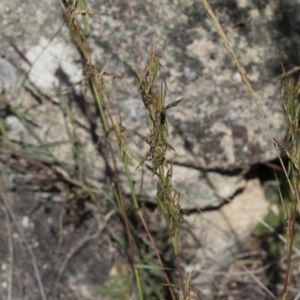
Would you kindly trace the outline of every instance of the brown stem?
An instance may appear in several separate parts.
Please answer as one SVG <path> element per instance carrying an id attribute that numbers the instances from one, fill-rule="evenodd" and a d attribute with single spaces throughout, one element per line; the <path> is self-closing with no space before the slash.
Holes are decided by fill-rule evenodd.
<path id="1" fill-rule="evenodd" d="M 138 214 L 141 221 L 147 234 L 154 251 L 159 262 L 161 268 L 164 270 L 164 266 L 161 258 L 157 248 L 154 240 L 142 215 L 140 210 L 138 210 Z M 163 274 L 166 282 L 169 288 L 169 291 L 173 300 L 177 299 L 176 298 L 173 290 L 168 276 L 166 272 L 164 271 L 163 270 Z"/>

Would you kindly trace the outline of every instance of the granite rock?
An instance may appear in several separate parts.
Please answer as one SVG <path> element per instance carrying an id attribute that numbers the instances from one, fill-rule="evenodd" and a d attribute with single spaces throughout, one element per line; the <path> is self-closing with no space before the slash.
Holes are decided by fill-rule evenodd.
<path id="1" fill-rule="evenodd" d="M 13 65 L 10 63 L 5 59 L 1 57 L 0 58 L 0 96 L 2 93 L 2 95 L 10 92 L 15 86 L 17 82 L 17 78 L 16 71 Z"/>
<path id="2" fill-rule="evenodd" d="M 177 152 L 171 155 L 181 173 L 175 181 L 183 193 L 193 186 L 198 188 L 191 198 L 196 198 L 197 208 L 213 204 L 217 206 L 227 198 L 232 197 L 240 187 L 240 178 L 235 171 L 248 167 L 256 163 L 272 160 L 277 156 L 260 116 L 227 52 L 223 46 L 217 33 L 207 18 L 201 1 L 130 1 L 106 0 L 101 3 L 90 0 L 89 8 L 96 12 L 90 25 L 90 50 L 92 59 L 99 70 L 105 66 L 107 71 L 119 74 L 122 78 L 109 81 L 110 98 L 109 107 L 114 118 L 122 116 L 123 124 L 131 135 L 128 145 L 131 152 L 140 155 L 147 152 L 147 145 L 133 133 L 147 134 L 147 114 L 138 94 L 136 71 L 141 71 L 147 59 L 149 44 L 155 33 L 159 48 L 164 49 L 162 63 L 165 68 L 168 85 L 168 103 L 181 98 L 185 99 L 180 105 L 169 111 L 167 117 L 170 124 L 170 142 Z M 43 138 L 48 142 L 67 139 L 67 130 L 64 126 L 63 112 L 58 112 L 63 102 L 70 101 L 77 117 L 82 145 L 86 145 L 91 162 L 99 161 L 97 169 L 89 171 L 94 175 L 102 178 L 104 165 L 93 145 L 105 136 L 91 100 L 78 102 L 78 91 L 65 95 L 63 101 L 60 95 L 53 96 L 53 87 L 62 89 L 67 85 L 77 83 L 82 73 L 81 58 L 70 48 L 71 40 L 67 27 L 63 25 L 63 15 L 60 6 L 44 1 L 29 0 L 15 8 L 18 1 L 2 1 L 0 9 L 4 40 L 0 48 L 19 69 L 28 70 L 28 63 L 24 57 L 32 63 L 29 78 L 36 87 L 43 90 L 43 95 L 51 95 L 53 101 L 44 100 L 38 105 L 28 90 L 21 98 L 15 98 L 15 104 L 34 115 Z M 298 31 L 300 17 L 295 13 L 300 6 L 300 1 L 270 1 L 215 0 L 210 1 L 256 93 L 273 135 L 278 141 L 283 141 L 286 133 L 285 119 L 279 94 L 281 82 L 273 79 L 281 73 L 281 62 L 288 68 L 300 63 L 297 51 L 300 41 Z M 32 74 L 42 75 L 40 60 L 54 50 L 59 50 L 59 55 L 52 55 L 49 82 L 42 80 L 42 87 Z M 206 184 L 210 191 L 201 187 L 203 180 L 210 172 L 217 173 L 221 179 L 220 184 L 216 183 L 219 197 L 215 198 L 216 188 Z M 70 157 L 70 146 L 62 147 L 56 153 L 63 160 Z M 65 61 L 78 67 L 78 71 L 66 68 Z M 40 57 L 30 56 L 40 46 Z M 97 126 L 92 140 L 89 128 Z M 135 177 L 137 186 L 142 175 L 138 172 Z M 181 175 L 190 173 L 196 173 L 191 177 Z M 11 45 L 19 51 L 12 51 Z"/>

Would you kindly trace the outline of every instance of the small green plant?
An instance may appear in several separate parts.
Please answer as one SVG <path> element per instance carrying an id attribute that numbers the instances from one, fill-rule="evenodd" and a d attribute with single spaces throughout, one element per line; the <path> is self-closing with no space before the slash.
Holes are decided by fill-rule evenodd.
<path id="1" fill-rule="evenodd" d="M 119 274 L 111 275 L 107 281 L 101 286 L 99 291 L 102 296 L 106 296 L 110 298 L 110 299 L 119 300 L 126 300 L 130 297 L 132 280 L 129 275 L 129 274 L 124 273 L 126 274 Z"/>
<path id="2" fill-rule="evenodd" d="M 265 217 L 263 221 L 258 223 L 252 232 L 252 235 L 260 239 L 265 241 L 265 246 L 267 253 L 273 257 L 278 257 L 282 256 L 284 250 L 286 238 L 284 235 L 287 217 L 286 208 L 283 204 L 290 203 L 290 192 L 289 188 L 286 183 L 286 177 L 282 174 L 284 176 L 276 177 L 278 181 L 265 183 L 264 190 L 266 199 L 270 202 L 270 206 L 268 214 Z"/>
<path id="3" fill-rule="evenodd" d="M 146 66 L 139 77 L 139 89 L 144 105 L 148 112 L 149 116 L 149 121 L 148 125 L 149 131 L 148 136 L 143 136 L 137 133 L 140 138 L 147 143 L 150 148 L 140 163 L 141 166 L 148 158 L 152 162 L 151 172 L 158 178 L 157 189 L 157 195 L 158 211 L 163 217 L 169 229 L 170 234 L 174 251 L 180 286 L 181 295 L 182 299 L 190 299 L 190 288 L 186 283 L 184 279 L 179 260 L 178 237 L 178 231 L 181 224 L 185 222 L 180 207 L 180 195 L 173 190 L 172 182 L 173 170 L 173 162 L 167 163 L 166 155 L 168 150 L 174 150 L 168 142 L 168 126 L 166 118 L 166 111 L 177 106 L 183 100 L 181 99 L 167 105 L 165 104 L 166 92 L 166 82 L 162 67 L 160 63 L 162 52 L 156 52 L 156 41 L 154 38 L 150 47 L 150 55 Z"/>

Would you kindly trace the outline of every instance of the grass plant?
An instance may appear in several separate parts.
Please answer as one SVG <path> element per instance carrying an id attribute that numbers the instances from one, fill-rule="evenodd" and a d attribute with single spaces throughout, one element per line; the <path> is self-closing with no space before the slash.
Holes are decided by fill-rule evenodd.
<path id="1" fill-rule="evenodd" d="M 282 204 L 288 207 L 282 208 L 288 212 L 287 225 L 287 249 L 286 268 L 282 298 L 284 300 L 288 299 L 289 288 L 291 267 L 292 258 L 295 235 L 296 219 L 298 214 L 299 206 L 300 152 L 299 145 L 300 123 L 299 125 L 300 107 L 299 97 L 300 93 L 300 81 L 295 79 L 293 74 L 297 72 L 300 68 L 296 67 L 280 76 L 280 78 L 288 78 L 284 83 L 282 90 L 283 103 L 286 114 L 286 117 L 288 125 L 288 132 L 286 145 L 281 145 L 273 136 L 267 123 L 266 118 L 261 109 L 260 104 L 243 69 L 240 64 L 234 52 L 228 39 L 209 4 L 207 0 L 202 0 L 212 24 L 220 35 L 221 39 L 229 53 L 239 72 L 245 85 L 249 92 L 260 114 L 271 139 L 278 154 L 279 159 L 291 192 L 291 201 Z M 284 159 L 288 160 L 285 164 Z"/>
<path id="2" fill-rule="evenodd" d="M 168 125 L 165 113 L 180 104 L 181 99 L 166 105 L 167 85 L 164 69 L 160 62 L 163 52 L 156 50 L 156 41 L 154 37 L 150 45 L 149 57 L 142 72 L 137 75 L 137 88 L 148 115 L 147 125 L 148 129 L 147 135 L 135 134 L 148 145 L 148 150 L 143 157 L 137 158 L 128 151 L 128 133 L 121 117 L 114 119 L 107 104 L 109 96 L 108 85 L 109 78 L 119 76 L 107 72 L 108 65 L 101 70 L 96 68 L 90 54 L 89 35 L 89 23 L 94 12 L 89 9 L 86 0 L 62 0 L 62 6 L 67 24 L 74 42 L 80 52 L 84 62 L 84 78 L 77 84 L 83 84 L 86 98 L 89 91 L 95 102 L 102 127 L 101 143 L 109 157 L 112 170 L 110 186 L 114 200 L 112 207 L 119 215 L 123 223 L 126 236 L 125 240 L 110 228 L 107 229 L 111 236 L 124 250 L 128 254 L 131 272 L 127 270 L 117 276 L 112 276 L 101 288 L 101 293 L 116 299 L 178 299 L 182 300 L 201 299 L 200 293 L 191 285 L 192 273 L 184 274 L 181 266 L 178 239 L 180 226 L 186 223 L 180 205 L 180 194 L 173 188 L 173 161 L 168 159 L 174 150 L 168 139 Z M 222 28 L 207 1 L 203 0 L 203 4 L 212 23 L 216 29 L 236 66 L 261 116 L 279 157 L 290 191 L 290 199 L 281 198 L 287 217 L 286 235 L 287 241 L 286 271 L 282 296 L 283 300 L 288 299 L 290 276 L 296 233 L 296 223 L 299 207 L 300 161 L 299 141 L 300 127 L 299 121 L 300 103 L 300 81 L 295 79 L 294 73 L 300 69 L 297 67 L 281 76 L 285 81 L 282 91 L 284 106 L 289 127 L 286 145 L 281 145 L 272 135 L 257 98 Z M 10 141 L 2 119 L 0 121 L 0 132 L 7 152 L 59 167 L 65 180 L 78 187 L 90 200 L 97 202 L 94 191 L 90 187 L 87 181 L 86 157 L 78 139 L 72 108 L 64 101 L 65 119 L 69 140 L 50 143 L 44 143 L 31 127 L 27 116 L 8 104 L 7 109 L 21 120 L 39 145 L 16 150 Z M 131 171 L 136 164 L 140 167 L 145 167 L 150 170 L 157 187 L 156 193 L 158 216 L 163 219 L 170 238 L 170 245 L 173 250 L 175 270 L 165 267 L 160 251 L 146 221 L 145 214 L 137 195 Z M 71 169 L 68 165 L 58 160 L 51 149 L 67 143 L 71 146 L 75 167 Z M 120 178 L 121 171 L 125 174 L 126 184 L 130 191 L 130 200 L 125 194 Z M 141 231 L 147 238 L 147 245 L 138 237 Z M 134 284 L 130 284 L 131 275 L 134 279 Z M 282 213 L 278 222 L 282 223 Z M 118 289 L 111 292 L 114 287 Z"/>
<path id="3" fill-rule="evenodd" d="M 167 125 L 165 115 L 165 111 L 177 105 L 181 100 L 165 106 L 166 86 L 164 79 L 159 83 L 158 77 L 161 71 L 160 60 L 161 54 L 155 55 L 155 40 L 151 43 L 149 58 L 145 68 L 139 78 L 139 90 L 144 104 L 149 113 L 149 137 L 144 137 L 138 134 L 150 147 L 149 151 L 141 161 L 141 166 L 149 157 L 152 163 L 152 173 L 158 177 L 157 192 L 157 198 L 159 210 L 168 226 L 175 255 L 177 269 L 180 283 L 179 289 L 177 283 L 171 284 L 169 276 L 165 270 L 161 257 L 149 230 L 138 201 L 129 166 L 131 158 L 127 149 L 125 129 L 120 118 L 116 123 L 113 119 L 106 103 L 108 92 L 106 85 L 106 79 L 109 75 L 104 68 L 101 72 L 95 68 L 89 53 L 89 42 L 88 37 L 89 29 L 87 16 L 92 14 L 85 0 L 70 2 L 63 0 L 65 16 L 73 38 L 86 63 L 84 81 L 89 83 L 96 103 L 106 138 L 106 142 L 111 158 L 114 176 L 114 183 L 112 187 L 118 207 L 119 212 L 122 217 L 124 223 L 135 282 L 138 299 L 145 299 L 145 292 L 146 284 L 143 284 L 143 278 L 147 277 L 141 275 L 142 269 L 145 273 L 145 268 L 139 268 L 143 265 L 144 258 L 140 256 L 140 252 L 125 206 L 125 202 L 117 166 L 117 159 L 121 159 L 130 191 L 131 197 L 131 204 L 148 238 L 157 259 L 171 299 L 176 299 L 175 292 L 181 294 L 180 298 L 185 300 L 190 299 L 189 290 L 189 280 L 185 281 L 179 260 L 178 245 L 178 226 L 184 221 L 180 212 L 179 195 L 172 190 L 172 163 L 167 166 L 165 154 L 168 148 L 172 148 L 167 142 Z M 116 141 L 119 147 L 119 153 L 117 157 L 112 144 Z M 82 21 L 79 25 L 76 15 L 82 16 Z M 153 91 L 159 84 L 160 88 L 158 92 Z"/>

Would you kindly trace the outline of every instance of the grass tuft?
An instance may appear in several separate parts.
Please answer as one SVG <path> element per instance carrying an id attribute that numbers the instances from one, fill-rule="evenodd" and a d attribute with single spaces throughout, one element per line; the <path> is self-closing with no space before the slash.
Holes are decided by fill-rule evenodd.
<path id="1" fill-rule="evenodd" d="M 292 194 L 292 200 L 288 210 L 287 231 L 287 261 L 282 298 L 284 300 L 288 298 L 289 287 L 292 257 L 294 247 L 293 247 L 295 235 L 296 218 L 298 214 L 299 206 L 300 160 L 299 138 L 300 130 L 299 118 L 300 106 L 299 96 L 300 94 L 300 81 L 295 79 L 293 75 L 300 69 L 300 67 L 296 67 L 289 71 L 283 74 L 278 78 L 288 78 L 285 82 L 282 89 L 282 96 L 284 99 L 284 108 L 286 112 L 286 117 L 288 124 L 287 144 L 284 146 L 279 143 L 272 135 L 265 117 L 262 111 L 258 100 L 234 52 L 228 39 L 216 17 L 213 11 L 206 0 L 203 0 L 203 4 L 212 24 L 216 29 L 220 36 L 225 46 L 237 68 L 261 116 L 269 135 L 278 154 L 279 159 L 283 169 Z M 282 159 L 287 158 L 287 163 L 286 165 Z"/>

